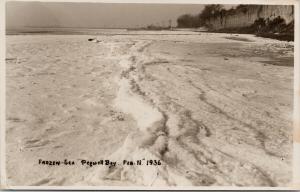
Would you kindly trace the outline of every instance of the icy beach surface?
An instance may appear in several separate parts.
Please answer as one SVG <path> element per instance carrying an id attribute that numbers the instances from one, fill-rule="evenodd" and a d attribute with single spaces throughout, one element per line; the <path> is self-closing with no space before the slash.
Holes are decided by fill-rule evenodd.
<path id="1" fill-rule="evenodd" d="M 8 185 L 83 185 L 120 186 L 124 185 L 137 186 L 287 186 L 291 181 L 292 173 L 292 115 L 293 93 L 293 43 L 261 38 L 250 35 L 240 35 L 174 31 L 158 32 L 135 31 L 110 35 L 11 35 L 7 36 L 6 74 L 7 86 L 6 143 Z M 115 166 L 95 166 L 81 165 L 82 160 L 92 161 L 107 160 L 118 162 Z M 39 164 L 39 160 L 75 161 L 75 165 L 49 166 Z M 131 165 L 123 164 L 124 160 L 135 162 L 143 159 L 160 161 L 161 165 Z M 95 37 L 95 41 L 87 40 Z"/>

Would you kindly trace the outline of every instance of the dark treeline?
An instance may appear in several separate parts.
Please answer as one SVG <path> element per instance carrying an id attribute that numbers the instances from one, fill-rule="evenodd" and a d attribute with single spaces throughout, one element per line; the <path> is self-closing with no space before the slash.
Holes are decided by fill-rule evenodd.
<path id="1" fill-rule="evenodd" d="M 187 14 L 180 16 L 177 20 L 177 27 L 180 28 L 196 28 L 201 26 L 200 23 L 200 19 L 198 15 L 194 15 Z"/>
<path id="2" fill-rule="evenodd" d="M 186 28 L 193 27 L 200 27 L 204 26 L 208 27 L 207 25 L 207 21 L 212 18 L 220 17 L 224 17 L 230 15 L 234 15 L 240 12 L 246 13 L 251 6 L 257 6 L 255 5 L 239 5 L 234 8 L 228 9 L 224 9 L 223 5 L 217 4 L 213 4 L 209 5 L 206 5 L 202 11 L 201 13 L 194 15 L 187 14 L 180 16 L 177 20 L 177 27 L 181 28 L 188 27 Z"/>
<path id="3" fill-rule="evenodd" d="M 222 5 L 217 4 L 214 4 L 210 5 L 206 5 L 202 12 L 198 14 L 194 15 L 187 14 L 180 16 L 177 20 L 177 27 L 180 28 L 194 28 L 201 27 L 206 25 L 206 22 L 209 18 L 214 17 L 218 15 L 222 12 L 226 13 L 224 12 L 228 11 L 224 9 Z"/>

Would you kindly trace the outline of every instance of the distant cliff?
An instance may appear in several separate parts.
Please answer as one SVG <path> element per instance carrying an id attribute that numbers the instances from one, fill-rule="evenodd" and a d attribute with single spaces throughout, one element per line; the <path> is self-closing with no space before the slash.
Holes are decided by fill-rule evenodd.
<path id="1" fill-rule="evenodd" d="M 199 14 L 192 15 L 188 14 L 182 15 L 177 19 L 177 28 L 191 28 L 206 27 L 210 31 L 216 32 L 237 33 L 244 33 L 255 34 L 258 36 L 273 38 L 282 40 L 293 41 L 294 39 L 294 5 L 246 5 L 242 4 L 230 9 L 225 9 L 224 5 L 218 4 L 207 4 L 204 8 Z"/>
<path id="2" fill-rule="evenodd" d="M 240 5 L 233 9 L 217 11 L 213 14 L 206 18 L 204 22 L 207 27 L 212 31 L 228 32 L 249 33 L 254 33 L 258 35 L 268 37 L 280 39 L 285 40 L 293 40 L 294 36 L 294 7 L 291 5 Z"/>
<path id="3" fill-rule="evenodd" d="M 283 18 L 287 25 L 294 20 L 294 13 L 293 6 L 287 5 L 246 5 L 240 7 L 236 9 L 232 9 L 225 12 L 221 12 L 217 15 L 213 16 L 206 21 L 206 25 L 212 29 L 216 30 L 220 29 L 229 28 L 244 27 L 248 27 L 252 25 L 257 20 L 261 18 L 268 20 L 272 20 L 278 17 Z"/>

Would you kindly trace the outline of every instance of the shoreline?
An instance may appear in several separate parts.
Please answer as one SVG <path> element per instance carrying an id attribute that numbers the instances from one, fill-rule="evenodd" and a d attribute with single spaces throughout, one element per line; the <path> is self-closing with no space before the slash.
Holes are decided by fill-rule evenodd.
<path id="1" fill-rule="evenodd" d="M 235 34 L 248 34 L 255 35 L 257 37 L 261 37 L 270 39 L 274 39 L 282 41 L 293 42 L 294 42 L 294 34 L 282 33 L 266 33 L 268 32 L 262 33 L 258 33 L 244 32 L 240 32 L 237 30 L 243 30 L 243 28 L 237 29 L 233 29 L 227 28 L 229 29 L 224 29 L 216 30 L 206 31 L 209 32 L 218 33 Z"/>
<path id="2" fill-rule="evenodd" d="M 97 31 L 79 31 L 81 30 L 75 31 L 54 30 L 36 31 L 7 31 L 6 34 L 7 36 L 20 35 L 87 35 L 106 36 L 110 36 L 143 35 L 150 35 L 146 32 L 157 32 L 157 33 L 151 33 L 151 35 L 190 35 L 195 35 L 203 33 L 213 33 L 236 34 L 240 35 L 245 34 L 255 35 L 256 37 L 260 37 L 268 39 L 274 39 L 282 41 L 290 42 L 294 42 L 294 34 L 282 33 L 254 33 L 245 31 L 243 32 L 244 28 L 229 28 L 217 30 L 198 30 L 195 28 L 175 28 L 171 29 L 154 30 L 140 29 L 110 29 L 113 30 L 126 30 L 119 33 L 115 33 L 101 32 L 97 33 Z M 174 34 L 170 33 L 159 33 L 160 32 L 183 32 L 181 33 Z M 91 30 L 97 30 L 96 28 Z M 108 28 L 103 30 L 109 30 Z M 145 33 L 138 33 L 140 32 L 145 32 Z M 99 29 L 102 30 L 104 29 Z"/>

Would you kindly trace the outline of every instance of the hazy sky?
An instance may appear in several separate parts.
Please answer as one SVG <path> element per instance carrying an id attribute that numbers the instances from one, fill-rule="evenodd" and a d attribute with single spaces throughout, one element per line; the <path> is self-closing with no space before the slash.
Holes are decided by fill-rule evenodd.
<path id="1" fill-rule="evenodd" d="M 180 15 L 188 13 L 191 14 L 195 14 L 200 13 L 204 6 L 199 4 L 181 5 L 177 4 L 121 4 L 99 3 L 85 3 L 79 2 L 75 3 L 48 2 L 6 2 L 6 24 L 8 29 L 14 28 L 31 27 L 81 27 L 98 28 L 105 27 L 103 28 L 130 27 L 140 27 L 152 24 L 167 25 L 169 20 L 172 19 L 172 25 L 176 25 L 176 20 Z"/>

